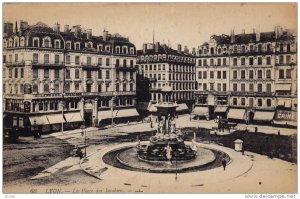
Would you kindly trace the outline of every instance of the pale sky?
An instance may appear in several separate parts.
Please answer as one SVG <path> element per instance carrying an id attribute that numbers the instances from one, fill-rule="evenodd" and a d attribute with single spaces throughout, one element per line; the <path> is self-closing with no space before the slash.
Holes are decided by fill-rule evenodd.
<path id="1" fill-rule="evenodd" d="M 119 33 L 124 36 L 129 37 L 130 41 L 136 45 L 137 49 L 141 49 L 144 42 L 152 42 L 153 29 L 155 33 L 155 41 L 168 43 L 168 39 L 174 49 L 178 44 L 186 45 L 191 49 L 198 46 L 209 39 L 212 34 L 230 34 L 230 30 L 234 29 L 237 34 L 242 32 L 242 28 L 248 33 L 253 32 L 253 28 L 260 29 L 261 32 L 266 31 L 272 31 L 275 25 L 281 25 L 287 28 L 291 28 L 296 30 L 297 16 L 297 3 L 258 3 L 254 4 L 222 3 L 136 3 L 127 4 L 107 3 L 73 3 L 63 4 L 45 3 L 41 4 L 33 3 L 21 4 L 3 4 L 3 17 L 4 21 L 14 22 L 22 19 L 28 21 L 29 25 L 32 25 L 39 21 L 43 22 L 51 27 L 58 21 L 62 31 L 65 24 L 74 25 L 80 25 L 84 28 L 91 28 L 93 35 L 101 35 L 104 28 L 111 33 Z"/>

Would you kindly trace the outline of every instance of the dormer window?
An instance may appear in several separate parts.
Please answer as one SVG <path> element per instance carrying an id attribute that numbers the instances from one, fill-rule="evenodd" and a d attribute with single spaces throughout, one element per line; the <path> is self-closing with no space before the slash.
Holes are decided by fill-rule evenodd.
<path id="1" fill-rule="evenodd" d="M 98 50 L 99 51 L 103 51 L 103 45 L 99 45 L 97 46 Z"/>
<path id="2" fill-rule="evenodd" d="M 69 49 L 70 51 L 71 47 L 71 41 L 67 41 L 69 42 L 66 42 L 66 49 Z"/>
<path id="3" fill-rule="evenodd" d="M 128 46 L 123 46 L 122 49 L 122 53 L 124 54 L 128 54 L 127 47 Z"/>
<path id="4" fill-rule="evenodd" d="M 23 47 L 25 46 L 25 40 L 26 39 L 22 38 L 20 40 L 20 46 Z"/>
<path id="5" fill-rule="evenodd" d="M 75 50 L 80 50 L 80 43 L 78 42 L 76 43 L 75 44 Z"/>
<path id="6" fill-rule="evenodd" d="M 54 47 L 55 48 L 60 48 L 60 40 L 55 40 Z"/>
<path id="7" fill-rule="evenodd" d="M 105 46 L 105 50 L 106 52 L 110 52 L 110 46 Z"/>
<path id="8" fill-rule="evenodd" d="M 39 47 L 39 38 L 33 38 L 33 47 Z"/>
<path id="9" fill-rule="evenodd" d="M 50 48 L 51 47 L 50 38 L 44 38 L 43 41 L 43 47 L 48 48 Z"/>
<path id="10" fill-rule="evenodd" d="M 120 54 L 120 47 L 118 46 L 116 46 L 116 53 L 119 54 Z"/>
<path id="11" fill-rule="evenodd" d="M 134 48 L 130 48 L 130 54 L 133 55 L 134 55 Z"/>
<path id="12" fill-rule="evenodd" d="M 14 40 L 14 47 L 18 47 L 19 45 L 19 40 L 20 39 L 16 38 Z"/>

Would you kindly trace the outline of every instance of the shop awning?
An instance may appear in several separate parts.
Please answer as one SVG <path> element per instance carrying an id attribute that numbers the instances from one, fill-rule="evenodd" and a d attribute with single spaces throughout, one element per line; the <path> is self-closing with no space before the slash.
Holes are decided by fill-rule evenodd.
<path id="1" fill-rule="evenodd" d="M 113 113 L 113 117 L 116 118 L 133 117 L 139 116 L 139 115 L 136 109 L 134 108 L 128 108 L 130 109 L 126 109 L 114 110 Z M 98 119 L 99 121 L 107 119 L 111 119 L 112 118 L 112 114 L 111 110 L 106 110 L 108 111 L 99 111 L 98 114 Z"/>
<path id="2" fill-rule="evenodd" d="M 62 115 L 63 114 L 52 114 L 50 115 L 46 115 L 47 118 L 50 124 L 58 124 L 66 121 L 64 119 Z"/>
<path id="3" fill-rule="evenodd" d="M 223 113 L 227 111 L 228 107 L 226 106 L 217 106 L 214 111 L 216 114 L 216 112 Z"/>
<path id="4" fill-rule="evenodd" d="M 176 112 L 188 111 L 189 110 L 187 105 L 184 103 L 180 104 L 176 104 L 179 106 L 176 108 Z"/>
<path id="5" fill-rule="evenodd" d="M 278 121 L 284 121 L 284 122 L 288 121 L 297 122 L 297 112 L 295 111 L 282 110 L 278 110 L 277 109 L 276 114 L 275 120 Z"/>
<path id="6" fill-rule="evenodd" d="M 157 112 L 157 109 L 156 104 L 150 104 L 149 108 L 148 106 L 148 111 L 153 113 Z"/>
<path id="7" fill-rule="evenodd" d="M 279 84 L 277 85 L 276 86 L 276 91 L 290 91 L 291 89 L 291 85 L 289 84 Z"/>
<path id="8" fill-rule="evenodd" d="M 235 119 L 244 120 L 245 114 L 245 109 L 230 109 L 227 116 L 228 119 Z"/>
<path id="9" fill-rule="evenodd" d="M 67 122 L 79 122 L 83 121 L 82 117 L 80 113 L 81 112 L 77 112 L 73 113 L 68 113 L 64 114 L 66 121 Z"/>
<path id="10" fill-rule="evenodd" d="M 49 124 L 49 123 L 46 116 L 44 115 L 42 116 L 30 116 L 29 118 L 31 125 L 45 125 Z"/>
<path id="11" fill-rule="evenodd" d="M 193 114 L 199 116 L 207 116 L 209 114 L 209 110 L 208 107 L 195 107 L 192 113 Z"/>
<path id="12" fill-rule="evenodd" d="M 256 111 L 253 119 L 255 120 L 264 121 L 272 121 L 274 117 L 275 113 L 276 112 L 268 112 Z"/>
<path id="13" fill-rule="evenodd" d="M 139 116 L 138 112 L 137 112 L 136 108 L 131 108 L 129 109 L 124 109 L 116 110 L 115 117 L 116 118 L 131 117 L 135 117 Z"/>

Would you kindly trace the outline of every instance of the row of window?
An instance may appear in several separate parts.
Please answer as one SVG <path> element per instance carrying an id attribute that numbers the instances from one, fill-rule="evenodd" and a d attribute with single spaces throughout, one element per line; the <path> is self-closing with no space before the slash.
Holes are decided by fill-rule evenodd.
<path id="1" fill-rule="evenodd" d="M 172 93 L 170 97 L 170 100 L 174 101 L 181 100 L 193 99 L 193 97 L 194 97 L 192 92 L 182 92 L 178 93 L 179 92 L 175 93 Z M 162 94 L 160 93 L 151 93 L 151 100 L 158 101 L 162 100 L 163 98 L 162 99 Z"/>
<path id="2" fill-rule="evenodd" d="M 73 79 L 78 79 L 82 78 L 80 76 L 80 69 L 76 69 L 74 70 L 74 74 L 71 75 L 71 70 L 69 69 L 65 69 L 65 78 L 68 79 L 72 79 L 71 77 L 73 77 Z M 43 71 L 44 78 L 50 78 L 49 72 L 50 74 L 50 69 L 33 69 L 33 77 L 34 79 L 39 78 L 39 72 L 41 72 Z M 105 79 L 110 79 L 110 70 L 102 70 L 98 70 L 97 75 L 98 73 L 98 79 Z M 126 76 L 127 78 L 129 73 L 129 77 L 132 81 L 134 78 L 134 72 L 125 72 L 125 71 L 122 73 L 123 79 L 126 79 Z M 59 69 L 55 69 L 54 72 L 54 78 L 56 79 L 60 78 L 60 71 Z M 86 73 L 86 78 L 88 79 L 92 79 L 92 72 L 91 70 L 87 70 Z M 119 79 L 119 72 L 117 72 L 116 75 L 116 79 Z M 105 77 L 103 78 L 103 72 L 105 71 Z"/>
<path id="3" fill-rule="evenodd" d="M 246 84 L 242 83 L 243 84 L 239 84 L 240 86 L 240 90 L 238 89 L 238 84 L 234 83 L 233 86 L 233 91 L 235 92 L 239 91 L 244 92 L 254 92 L 254 84 L 252 83 L 248 84 L 248 90 L 246 90 Z M 271 93 L 272 91 L 272 85 L 270 84 L 266 84 L 266 90 L 263 89 L 263 84 L 259 83 L 257 85 L 257 92 L 261 93 L 262 92 L 266 92 Z"/>
<path id="4" fill-rule="evenodd" d="M 193 63 L 195 59 L 190 57 L 186 57 L 173 55 L 169 54 L 167 57 L 164 53 L 164 55 L 160 56 L 162 55 L 153 55 L 155 56 L 151 55 L 141 56 L 137 59 L 142 61 L 146 60 L 144 61 L 162 61 L 164 59 L 168 58 L 170 60 L 176 61 L 178 62 Z"/>
<path id="5" fill-rule="evenodd" d="M 169 79 L 167 80 L 194 80 L 194 75 L 192 74 L 176 74 L 172 73 L 174 74 L 169 74 Z M 166 80 L 166 74 L 161 74 L 157 73 L 159 74 L 153 73 L 154 74 L 150 73 L 146 73 L 144 76 L 147 78 L 157 78 L 157 80 Z"/>
<path id="6" fill-rule="evenodd" d="M 208 91 L 208 84 L 209 86 L 209 91 L 213 91 L 217 90 L 218 91 L 222 91 L 226 92 L 227 90 L 226 91 L 227 87 L 227 84 L 225 83 L 217 83 L 216 86 L 217 86 L 215 89 L 215 83 L 199 83 L 198 86 L 198 90 L 201 91 Z"/>
<path id="7" fill-rule="evenodd" d="M 170 85 L 174 91 L 179 90 L 190 90 L 194 89 L 194 83 L 171 83 Z M 165 84 L 157 83 L 152 83 L 151 87 L 155 89 L 161 89 L 164 85 L 165 87 Z"/>
<path id="8" fill-rule="evenodd" d="M 8 77 L 10 78 L 14 78 L 12 77 L 17 78 L 24 78 L 24 68 L 16 68 L 12 69 L 14 68 L 9 68 L 8 71 Z M 3 78 L 6 78 L 6 68 L 3 68 Z"/>
<path id="9" fill-rule="evenodd" d="M 255 70 L 249 70 L 249 72 L 248 77 L 246 74 L 246 70 L 240 70 L 240 79 L 254 79 L 254 76 L 257 74 L 256 78 L 260 79 L 267 78 L 265 79 L 270 79 L 272 78 L 272 74 L 270 69 L 264 71 L 262 70 L 253 71 Z M 233 79 L 238 79 L 238 72 L 239 71 L 235 70 L 233 72 Z"/>
<path id="10" fill-rule="evenodd" d="M 216 78 L 219 79 L 227 79 L 227 72 L 225 71 L 216 71 L 216 75 L 217 73 Z M 198 79 L 207 79 L 207 75 L 208 71 L 198 71 Z M 215 77 L 215 71 L 209 71 L 210 79 L 214 79 Z"/>
<path id="11" fill-rule="evenodd" d="M 239 104 L 238 103 L 238 98 L 233 98 L 232 101 L 232 105 L 238 105 L 245 106 L 254 107 L 254 98 L 250 98 L 247 100 L 248 102 L 246 105 L 246 98 L 241 98 Z M 257 105 L 258 107 L 262 107 L 263 105 L 263 99 L 259 98 L 257 100 Z M 265 106 L 270 107 L 272 106 L 272 100 L 270 99 L 266 99 L 266 101 Z"/>
<path id="12" fill-rule="evenodd" d="M 256 52 L 260 53 L 265 52 L 272 52 L 273 49 L 271 43 L 266 43 L 264 44 L 260 44 L 254 45 L 256 44 L 244 45 L 238 45 L 230 46 L 229 48 L 230 52 L 235 54 L 238 53 Z M 214 55 L 216 54 L 221 55 L 227 53 L 227 47 L 222 47 L 224 48 L 218 47 L 217 48 L 213 47 L 209 48 L 205 47 L 201 47 L 203 48 L 199 49 L 199 55 L 208 55 L 206 54 Z M 283 52 L 291 52 L 291 44 L 289 43 L 285 44 L 281 43 L 276 45 L 279 47 L 274 49 L 278 50 L 276 51 Z"/>

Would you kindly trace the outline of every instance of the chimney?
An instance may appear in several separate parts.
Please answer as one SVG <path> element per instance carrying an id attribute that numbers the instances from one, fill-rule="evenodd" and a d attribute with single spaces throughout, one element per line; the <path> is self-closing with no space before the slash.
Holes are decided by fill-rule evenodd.
<path id="1" fill-rule="evenodd" d="M 194 48 L 192 48 L 192 55 L 196 55 L 196 49 Z"/>
<path id="2" fill-rule="evenodd" d="M 64 32 L 68 32 L 69 30 L 69 25 L 64 25 Z"/>
<path id="3" fill-rule="evenodd" d="M 255 33 L 256 35 L 256 42 L 260 41 L 260 31 L 259 30 Z"/>
<path id="4" fill-rule="evenodd" d="M 181 48 L 181 44 L 178 44 L 178 48 L 177 49 L 179 53 L 180 53 L 182 49 Z"/>
<path id="5" fill-rule="evenodd" d="M 18 28 L 17 21 L 15 23 L 15 29 L 14 33 L 17 33 L 18 32 Z"/>
<path id="6" fill-rule="evenodd" d="M 103 40 L 106 41 L 108 40 L 108 30 L 107 32 L 104 28 L 103 33 Z"/>
<path id="7" fill-rule="evenodd" d="M 5 23 L 4 24 L 4 29 L 3 33 L 7 35 L 11 35 L 13 32 L 13 23 L 7 22 Z"/>
<path id="8" fill-rule="evenodd" d="M 155 52 L 158 52 L 159 50 L 160 43 L 158 42 L 156 42 L 155 45 Z"/>
<path id="9" fill-rule="evenodd" d="M 146 54 L 147 48 L 147 44 L 143 44 L 143 54 Z"/>
<path id="10" fill-rule="evenodd" d="M 53 30 L 59 33 L 60 33 L 60 23 L 59 25 L 57 21 L 54 26 Z"/>
<path id="11" fill-rule="evenodd" d="M 187 46 L 186 47 L 185 45 L 184 50 L 185 53 L 189 53 L 189 50 Z"/>
<path id="12" fill-rule="evenodd" d="M 86 31 L 87 35 L 87 39 L 92 39 L 92 29 L 87 29 Z"/>
<path id="13" fill-rule="evenodd" d="M 233 28 L 231 31 L 231 43 L 234 43 L 235 41 L 235 36 Z"/>
<path id="14" fill-rule="evenodd" d="M 80 25 L 77 25 L 73 28 L 75 28 L 75 34 L 74 32 L 75 36 L 76 37 L 80 37 L 81 33 L 81 29 Z"/>

